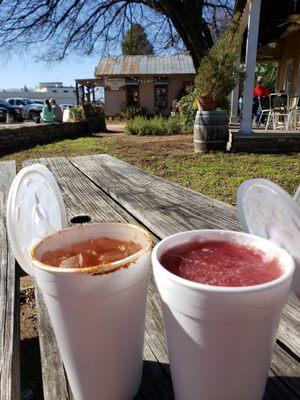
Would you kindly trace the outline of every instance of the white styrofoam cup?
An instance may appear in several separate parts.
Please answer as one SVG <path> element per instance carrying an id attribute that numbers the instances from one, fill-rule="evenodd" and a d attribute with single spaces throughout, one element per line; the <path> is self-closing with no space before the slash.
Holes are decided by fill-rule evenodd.
<path id="1" fill-rule="evenodd" d="M 239 232 L 210 230 L 202 230 L 179 233 L 168 237 L 155 246 L 152 255 L 152 261 L 156 283 L 160 294 L 167 340 L 172 378 L 176 400 L 262 400 L 270 361 L 282 310 L 287 299 L 294 269 L 294 262 L 289 254 L 278 246 L 263 238 Z M 234 242 L 247 245 L 260 250 L 268 256 L 277 257 L 283 271 L 280 277 L 270 282 L 254 286 L 240 287 L 226 287 L 206 285 L 181 278 L 165 269 L 160 263 L 161 255 L 171 248 L 194 240 L 201 241 L 216 240 Z"/>
<path id="2" fill-rule="evenodd" d="M 46 237 L 32 249 L 31 257 L 38 286 L 42 292 L 71 388 L 76 400 L 132 400 L 139 389 L 142 375 L 142 363 L 146 302 L 147 272 L 149 268 L 152 240 L 150 234 L 141 227 L 125 223 L 94 223 L 66 229 Z M 100 237 L 106 237 L 119 240 L 132 241 L 143 246 L 140 251 L 126 259 L 102 267 L 98 266 L 80 269 L 51 267 L 38 261 L 44 253 L 62 246 Z"/>

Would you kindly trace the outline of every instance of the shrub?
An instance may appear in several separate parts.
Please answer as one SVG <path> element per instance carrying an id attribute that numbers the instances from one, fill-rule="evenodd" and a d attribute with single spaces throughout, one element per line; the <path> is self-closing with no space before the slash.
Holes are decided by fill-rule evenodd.
<path id="1" fill-rule="evenodd" d="M 196 94 L 194 89 L 192 89 L 184 96 L 180 99 L 178 103 L 179 105 L 179 115 L 182 127 L 183 132 L 192 132 L 195 119 L 195 116 L 197 111 L 197 107 Z"/>
<path id="2" fill-rule="evenodd" d="M 173 134 L 180 133 L 183 131 L 182 126 L 182 124 L 179 116 L 176 116 L 165 119 L 167 128 L 169 134 Z"/>
<path id="3" fill-rule="evenodd" d="M 130 106 L 123 109 L 122 110 L 120 114 L 122 119 L 126 120 L 130 120 L 133 119 L 138 116 L 145 116 L 147 112 L 147 110 L 146 109 L 139 106 Z"/>
<path id="4" fill-rule="evenodd" d="M 211 97 L 217 101 L 217 105 L 223 102 L 238 82 L 240 78 L 243 74 L 235 63 L 238 57 L 240 51 L 241 41 L 241 36 L 239 30 L 239 16 L 237 13 L 234 17 L 229 27 L 201 61 L 195 80 L 196 95 L 200 97 Z"/>
<path id="5" fill-rule="evenodd" d="M 181 126 L 180 119 L 177 117 L 164 118 L 160 116 L 149 119 L 142 117 L 138 116 L 132 120 L 128 121 L 125 128 L 125 133 L 133 135 L 144 136 L 165 135 L 169 135 L 182 132 Z"/>

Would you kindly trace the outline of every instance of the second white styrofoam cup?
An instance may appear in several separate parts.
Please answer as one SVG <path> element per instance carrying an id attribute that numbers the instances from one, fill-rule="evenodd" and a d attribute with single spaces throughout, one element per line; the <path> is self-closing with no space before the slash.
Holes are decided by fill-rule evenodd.
<path id="1" fill-rule="evenodd" d="M 184 232 L 168 237 L 155 246 L 152 255 L 152 261 L 155 279 L 161 298 L 172 378 L 176 400 L 262 400 L 270 361 L 282 309 L 287 299 L 294 269 L 294 261 L 287 252 L 271 242 L 256 236 L 243 233 L 228 231 L 203 230 Z M 280 277 L 268 283 L 245 287 L 229 287 L 213 286 L 187 280 L 173 274 L 163 267 L 160 262 L 161 256 L 168 250 L 174 247 L 194 240 L 201 241 L 226 241 L 240 243 L 260 250 L 267 255 L 277 257 L 283 271 Z"/>

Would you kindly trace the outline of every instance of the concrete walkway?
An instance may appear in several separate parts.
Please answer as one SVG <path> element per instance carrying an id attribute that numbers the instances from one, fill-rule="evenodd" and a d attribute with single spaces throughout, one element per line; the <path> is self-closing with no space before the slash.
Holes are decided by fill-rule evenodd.
<path id="1" fill-rule="evenodd" d="M 111 133 L 124 133 L 125 125 L 125 123 L 121 123 L 117 124 L 107 124 L 107 128 L 110 134 Z"/>

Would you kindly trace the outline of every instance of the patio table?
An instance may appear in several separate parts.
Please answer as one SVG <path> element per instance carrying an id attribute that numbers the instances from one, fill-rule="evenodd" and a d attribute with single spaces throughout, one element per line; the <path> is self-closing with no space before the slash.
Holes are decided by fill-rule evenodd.
<path id="1" fill-rule="evenodd" d="M 222 229 L 241 230 L 234 207 L 164 180 L 108 155 L 91 156 L 67 158 L 52 158 L 26 161 L 23 166 L 38 162 L 48 167 L 54 175 L 62 192 L 66 208 L 67 216 L 70 226 L 74 217 L 88 215 L 93 221 L 127 221 L 142 225 L 152 233 L 155 242 L 171 234 L 192 229 Z M 272 359 L 264 400 L 299 400 L 300 386 L 300 317 L 299 304 L 292 294 L 284 310 Z M 152 273 L 149 277 L 144 349 L 144 367 L 141 389 L 135 400 L 170 400 L 174 398 L 159 298 Z M 44 400 L 73 400 L 64 371 L 48 315 L 41 293 L 36 288 L 36 299 L 38 312 L 39 334 Z"/>

